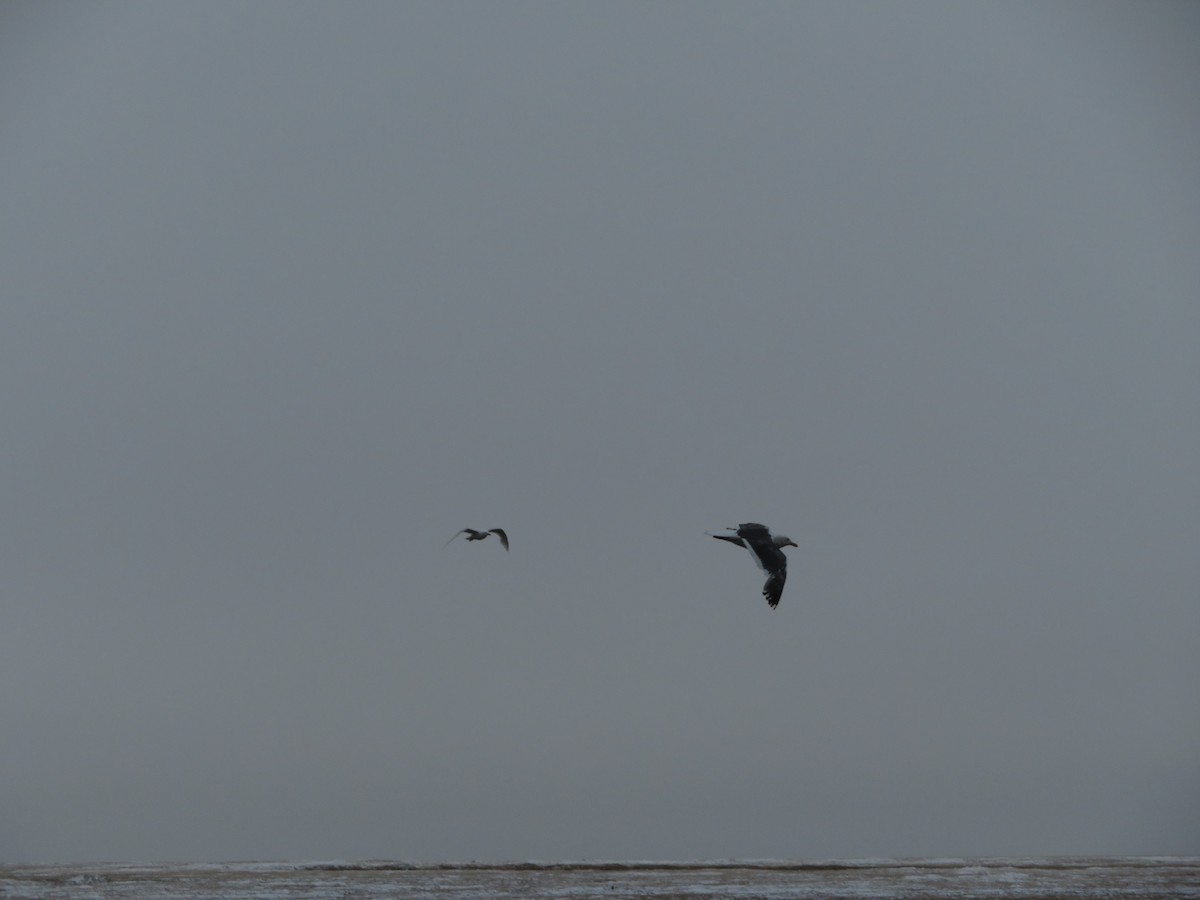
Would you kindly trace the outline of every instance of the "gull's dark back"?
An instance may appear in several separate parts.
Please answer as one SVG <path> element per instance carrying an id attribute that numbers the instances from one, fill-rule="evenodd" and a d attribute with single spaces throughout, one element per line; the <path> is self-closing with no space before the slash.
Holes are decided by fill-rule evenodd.
<path id="1" fill-rule="evenodd" d="M 766 526 L 756 523 L 743 523 L 738 526 L 736 533 L 742 540 L 761 567 L 769 573 L 773 573 L 786 570 L 787 559 L 782 550 L 775 545 L 769 530 Z"/>
<path id="2" fill-rule="evenodd" d="M 443 549 L 456 539 L 460 535 L 467 535 L 465 540 L 469 542 L 482 540 L 488 537 L 488 532 L 480 531 L 469 528 L 464 528 L 457 532 L 443 545 Z"/>

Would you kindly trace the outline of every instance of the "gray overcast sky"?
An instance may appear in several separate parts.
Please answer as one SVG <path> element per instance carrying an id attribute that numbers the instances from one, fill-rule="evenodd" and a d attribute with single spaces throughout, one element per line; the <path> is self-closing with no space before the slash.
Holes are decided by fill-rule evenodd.
<path id="1" fill-rule="evenodd" d="M 0 14 L 0 413 L 4 420 L 0 677 L 0 860 L 656 858 L 1196 852 L 1200 847 L 1200 116 L 1200 7 L 1193 3 L 199 3 L 7 4 Z M 798 541 L 781 607 L 770 611 L 748 556 L 703 532 L 758 520 Z M 460 527 L 509 529 L 511 554 L 495 542 L 441 544 Z"/>

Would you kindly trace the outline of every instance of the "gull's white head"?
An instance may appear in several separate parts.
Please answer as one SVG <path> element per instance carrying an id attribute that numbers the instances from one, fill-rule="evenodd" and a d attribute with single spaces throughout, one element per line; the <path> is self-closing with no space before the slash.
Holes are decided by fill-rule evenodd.
<path id="1" fill-rule="evenodd" d="M 799 546 L 788 537 L 783 535 L 774 535 L 772 539 L 776 547 L 781 549 L 786 546 L 797 547 Z"/>

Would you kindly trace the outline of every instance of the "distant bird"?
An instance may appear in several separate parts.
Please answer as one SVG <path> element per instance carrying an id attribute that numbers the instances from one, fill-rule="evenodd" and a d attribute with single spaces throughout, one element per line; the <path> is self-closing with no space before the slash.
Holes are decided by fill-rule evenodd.
<path id="1" fill-rule="evenodd" d="M 451 537 L 443 546 L 443 548 L 460 535 L 465 533 L 467 542 L 476 541 L 480 541 L 486 539 L 489 534 L 496 534 L 505 550 L 509 551 L 509 540 L 507 534 L 503 529 L 497 528 L 490 529 L 486 531 L 479 531 L 468 528 L 464 528 Z"/>
<path id="2" fill-rule="evenodd" d="M 784 535 L 772 535 L 767 527 L 756 523 L 742 523 L 737 527 L 735 535 L 710 534 L 712 537 L 735 544 L 748 550 L 755 562 L 768 576 L 763 588 L 763 595 L 772 609 L 777 607 L 781 597 L 787 574 L 787 559 L 781 549 L 786 546 L 797 547 L 796 543 Z"/>

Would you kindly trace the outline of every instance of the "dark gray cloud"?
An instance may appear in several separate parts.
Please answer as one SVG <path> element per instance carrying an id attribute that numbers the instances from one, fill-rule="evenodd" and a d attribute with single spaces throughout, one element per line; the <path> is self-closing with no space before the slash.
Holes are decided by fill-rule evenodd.
<path id="1" fill-rule="evenodd" d="M 768 857 L 1193 851 L 1200 832 L 1198 598 L 1200 187 L 1194 177 L 1197 13 L 1191 5 L 723 4 L 130 4 L 13 7 L 0 55 L 0 251 L 7 300 L 0 311 L 0 405 L 5 417 L 0 852 L 7 859 Z M 704 531 L 760 520 L 798 541 L 781 607 L 767 610 L 751 562 Z M 513 547 L 441 544 L 462 526 L 508 528 Z"/>

